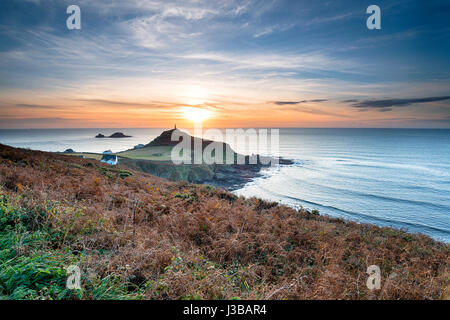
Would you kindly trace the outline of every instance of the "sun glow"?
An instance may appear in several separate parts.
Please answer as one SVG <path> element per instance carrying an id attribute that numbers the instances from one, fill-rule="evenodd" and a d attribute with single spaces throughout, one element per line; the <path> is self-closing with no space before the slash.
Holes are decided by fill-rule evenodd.
<path id="1" fill-rule="evenodd" d="M 211 117 L 212 116 L 212 112 L 208 110 L 200 108 L 194 107 L 184 107 L 183 109 L 184 117 L 187 119 L 194 121 L 202 121 L 207 119 Z"/>
<path id="2" fill-rule="evenodd" d="M 187 104 L 192 106 L 204 104 L 207 99 L 208 95 L 209 95 L 207 90 L 205 88 L 197 86 L 190 86 L 186 91 L 184 95 L 184 99 Z"/>

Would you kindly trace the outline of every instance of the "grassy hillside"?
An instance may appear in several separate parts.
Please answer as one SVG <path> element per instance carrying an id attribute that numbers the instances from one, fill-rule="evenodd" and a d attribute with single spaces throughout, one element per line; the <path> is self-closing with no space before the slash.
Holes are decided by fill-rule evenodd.
<path id="1" fill-rule="evenodd" d="M 140 149 L 129 150 L 124 152 L 117 153 L 118 156 L 131 159 L 140 160 L 163 161 L 171 161 L 171 157 L 172 147 L 168 146 L 157 146 L 153 147 L 147 147 Z"/>
<path id="2" fill-rule="evenodd" d="M 114 154 L 121 158 L 136 160 L 143 160 L 167 162 L 171 161 L 171 153 L 172 147 L 157 146 L 155 147 L 147 147 L 143 149 L 139 149 L 129 150 L 123 152 L 115 153 Z M 102 158 L 102 154 L 98 153 L 87 153 L 80 152 L 76 153 L 64 153 L 64 155 L 75 156 L 77 157 L 84 156 L 88 159 L 100 160 Z"/>
<path id="3" fill-rule="evenodd" d="M 94 153 L 63 153 L 64 155 L 71 156 L 80 157 L 84 156 L 86 159 L 101 160 L 102 156 L 102 154 Z M 61 152 L 60 154 L 62 154 Z"/>
<path id="4" fill-rule="evenodd" d="M 253 198 L 246 199 L 212 187 L 173 182 L 142 173 L 108 166 L 92 160 L 0 146 L 0 299 L 267 299 L 440 299 L 446 297 L 449 278 L 449 246 L 422 235 L 415 235 L 392 229 L 343 221 Z M 82 290 L 71 291 L 65 288 L 66 275 L 65 268 L 76 263 L 82 271 Z M 366 287 L 366 268 L 374 263 L 381 268 L 382 289 L 371 292 Z"/>

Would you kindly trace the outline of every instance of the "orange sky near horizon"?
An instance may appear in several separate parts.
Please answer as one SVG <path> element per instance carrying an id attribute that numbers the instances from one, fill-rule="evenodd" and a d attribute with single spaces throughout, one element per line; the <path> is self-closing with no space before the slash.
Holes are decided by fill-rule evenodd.
<path id="1" fill-rule="evenodd" d="M 193 108 L 206 111 L 209 115 L 203 120 L 202 127 L 217 128 L 251 128 L 314 127 L 409 127 L 408 121 L 417 115 L 418 108 L 400 108 L 387 113 L 371 110 L 361 112 L 341 99 L 321 99 L 324 101 L 313 101 L 319 96 L 309 93 L 294 96 L 291 92 L 276 92 L 272 90 L 244 90 L 240 88 L 233 90 L 217 86 L 213 88 L 197 86 L 177 86 L 173 91 L 167 87 L 148 90 L 144 87 L 130 85 L 119 94 L 108 87 L 98 88 L 87 88 L 74 92 L 60 91 L 41 92 L 9 90 L 0 93 L 0 127 L 5 129 L 13 128 L 170 128 L 176 123 L 180 128 L 193 128 L 192 117 L 186 114 L 186 108 Z M 279 99 L 272 102 L 269 97 Z M 150 100 L 149 95 L 155 98 Z"/>
<path id="2" fill-rule="evenodd" d="M 324 104 L 314 103 L 303 103 L 300 109 L 287 106 L 278 106 L 268 102 L 248 104 L 240 107 L 234 104 L 224 105 L 218 105 L 216 101 L 205 101 L 200 104 L 185 104 L 178 102 L 165 103 L 147 102 L 111 101 L 100 99 L 82 101 L 70 100 L 61 101 L 53 99 L 31 100 L 33 101 L 19 102 L 9 101 L 10 107 L 1 109 L 1 117 L 7 120 L 3 122 L 1 128 L 116 128 L 132 128 L 147 127 L 162 128 L 171 127 L 176 123 L 179 127 L 192 128 L 195 116 L 189 117 L 185 112 L 186 107 L 196 110 L 206 110 L 209 115 L 201 122 L 204 127 L 226 128 L 261 127 L 345 127 L 375 125 L 378 117 L 381 123 L 383 119 L 380 113 L 371 111 L 363 115 L 347 107 L 334 108 Z M 374 121 L 367 121 L 368 113 L 373 114 Z M 324 111 L 328 109 L 338 109 L 335 113 Z"/>

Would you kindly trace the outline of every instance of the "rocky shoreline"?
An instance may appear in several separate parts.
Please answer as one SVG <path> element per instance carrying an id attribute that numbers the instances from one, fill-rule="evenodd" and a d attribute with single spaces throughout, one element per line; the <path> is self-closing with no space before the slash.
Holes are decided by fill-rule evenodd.
<path id="1" fill-rule="evenodd" d="M 173 181 L 185 181 L 197 184 L 204 184 L 222 188 L 229 191 L 240 189 L 246 184 L 263 175 L 262 170 L 270 168 L 270 165 L 264 165 L 260 163 L 254 164 L 218 164 L 206 165 L 184 164 L 176 165 L 172 163 L 164 163 L 146 160 L 137 160 L 125 158 L 120 158 L 120 163 L 130 169 L 137 170 Z M 280 158 L 279 165 L 289 165 L 294 164 L 292 160 Z"/>
<path id="2" fill-rule="evenodd" d="M 244 165 L 219 165 L 215 166 L 215 173 L 213 179 L 208 181 L 204 181 L 203 184 L 209 184 L 215 186 L 224 188 L 226 190 L 231 191 L 236 190 L 242 188 L 246 184 L 253 181 L 255 178 L 262 177 L 263 175 L 262 171 L 270 167 L 270 165 L 252 164 L 248 164 Z M 279 165 L 289 165 L 293 164 L 293 161 L 286 159 L 279 159 Z"/>

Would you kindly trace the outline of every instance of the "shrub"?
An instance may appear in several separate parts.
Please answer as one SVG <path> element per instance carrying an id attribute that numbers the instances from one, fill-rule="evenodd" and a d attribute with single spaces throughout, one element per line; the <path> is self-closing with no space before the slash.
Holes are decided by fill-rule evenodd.
<path id="1" fill-rule="evenodd" d="M 55 250 L 52 244 L 58 237 L 54 233 L 50 225 L 45 224 L 42 220 L 37 228 L 34 219 L 29 219 L 43 212 L 41 207 L 27 209 L 18 207 L 8 202 L 7 197 L 2 195 L 0 199 L 0 231 L 0 253 L 0 299 L 69 299 L 73 298 L 106 299 L 138 299 L 142 293 L 139 291 L 129 294 L 128 289 L 131 285 L 120 277 L 112 274 L 102 278 L 95 276 L 85 280 L 83 284 L 86 289 L 79 291 L 73 291 L 66 288 L 67 275 L 66 266 L 80 263 L 80 257 L 75 256 L 71 250 Z"/>
<path id="2" fill-rule="evenodd" d="M 133 174 L 131 172 L 125 171 L 120 171 L 119 176 L 120 178 L 124 179 L 128 177 L 131 177 Z"/>

